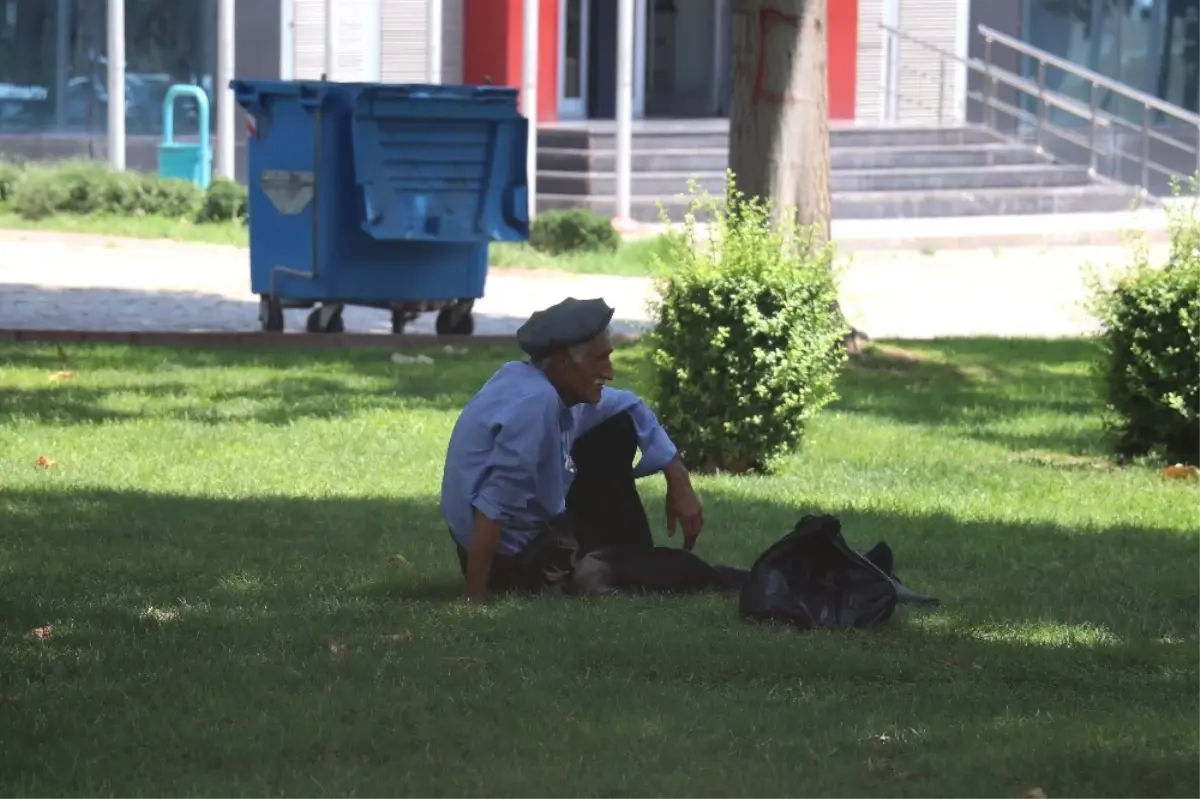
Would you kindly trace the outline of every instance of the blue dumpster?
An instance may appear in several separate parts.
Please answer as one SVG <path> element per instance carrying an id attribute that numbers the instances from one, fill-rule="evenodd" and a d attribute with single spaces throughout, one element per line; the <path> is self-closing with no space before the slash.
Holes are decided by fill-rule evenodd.
<path id="1" fill-rule="evenodd" d="M 248 114 L 248 208 L 252 291 L 260 296 L 260 320 L 265 331 L 283 330 L 283 308 L 318 306 L 308 318 L 309 332 L 340 332 L 342 306 L 355 305 L 390 309 L 395 333 L 422 311 L 438 310 L 437 331 L 444 334 L 473 333 L 472 305 L 484 292 L 490 241 L 526 241 L 529 231 L 527 195 L 527 120 L 517 112 L 517 91 L 506 87 L 259 80 L 232 80 L 236 100 Z"/>

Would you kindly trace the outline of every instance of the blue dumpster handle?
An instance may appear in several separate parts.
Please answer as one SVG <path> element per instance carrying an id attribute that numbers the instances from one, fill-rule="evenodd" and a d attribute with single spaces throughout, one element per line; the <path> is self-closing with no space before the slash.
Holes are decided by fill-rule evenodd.
<path id="1" fill-rule="evenodd" d="M 176 84 L 171 86 L 164 97 L 163 106 L 164 113 L 163 122 L 162 144 L 169 145 L 174 143 L 174 103 L 181 96 L 191 96 L 197 101 L 199 112 L 199 126 L 202 151 L 207 152 L 210 147 L 210 109 L 209 98 L 201 87 L 189 84 Z"/>

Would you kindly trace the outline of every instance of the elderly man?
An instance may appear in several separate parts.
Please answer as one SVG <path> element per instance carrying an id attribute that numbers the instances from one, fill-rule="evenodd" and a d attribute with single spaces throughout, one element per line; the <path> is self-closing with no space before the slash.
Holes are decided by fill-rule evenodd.
<path id="1" fill-rule="evenodd" d="M 614 312 L 602 299 L 569 299 L 536 313 L 518 330 L 518 343 L 530 360 L 504 363 L 466 405 L 452 432 L 446 458 L 441 497 L 441 511 L 455 541 L 470 600 L 482 600 L 488 593 L 515 590 L 537 592 L 559 585 L 571 572 L 581 556 L 604 547 L 653 548 L 651 529 L 634 480 L 661 471 L 666 478 L 666 512 L 670 536 L 681 526 L 685 548 L 691 549 L 702 529 L 702 509 L 677 450 L 647 405 L 633 393 L 604 386 L 614 377 L 608 328 Z"/>

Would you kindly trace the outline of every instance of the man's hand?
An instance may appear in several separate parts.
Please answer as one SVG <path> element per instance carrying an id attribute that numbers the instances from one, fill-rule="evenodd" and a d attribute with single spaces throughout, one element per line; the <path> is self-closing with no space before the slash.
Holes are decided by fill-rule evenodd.
<path id="1" fill-rule="evenodd" d="M 684 549 L 692 550 L 703 526 L 703 513 L 702 506 L 692 487 L 689 474 L 677 456 L 664 470 L 667 483 L 666 504 L 666 512 L 669 536 L 674 536 L 677 524 L 682 527 Z"/>
<path id="2" fill-rule="evenodd" d="M 474 513 L 474 523 L 471 542 L 468 551 L 466 578 L 467 600 L 473 602 L 486 601 L 488 580 L 501 535 L 501 525 L 496 521 L 490 519 L 476 509 Z"/>

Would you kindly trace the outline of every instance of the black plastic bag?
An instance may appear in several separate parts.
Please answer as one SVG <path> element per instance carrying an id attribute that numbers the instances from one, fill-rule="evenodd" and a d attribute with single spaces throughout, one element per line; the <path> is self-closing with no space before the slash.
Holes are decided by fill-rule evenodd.
<path id="1" fill-rule="evenodd" d="M 931 606 L 938 605 L 938 599 L 909 590 L 894 576 L 892 550 L 882 541 L 865 555 L 852 550 L 842 536 L 840 519 L 831 515 L 807 515 L 800 519 L 792 531 L 761 554 L 752 566 L 749 576 L 740 593 L 739 610 L 744 618 L 760 621 L 782 621 L 800 629 L 836 629 L 872 627 L 887 621 L 900 601 L 909 601 Z"/>

